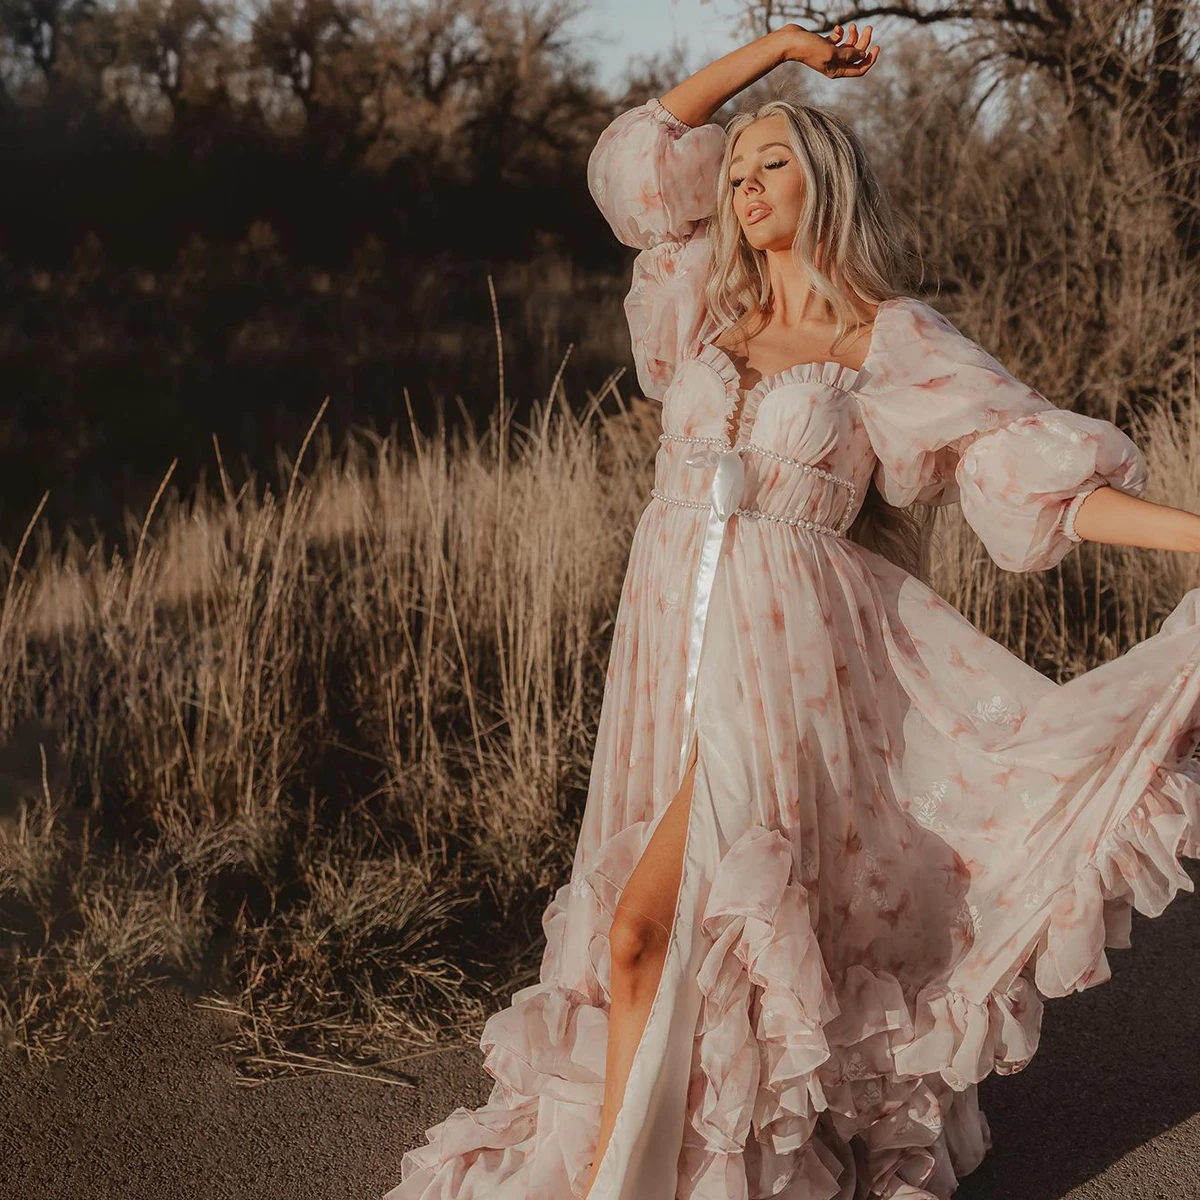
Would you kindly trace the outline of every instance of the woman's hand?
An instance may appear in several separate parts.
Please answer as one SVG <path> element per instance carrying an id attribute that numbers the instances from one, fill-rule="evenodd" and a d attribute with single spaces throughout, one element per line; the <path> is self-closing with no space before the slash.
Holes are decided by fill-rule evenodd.
<path id="1" fill-rule="evenodd" d="M 880 46 L 870 47 L 872 26 L 866 25 L 860 33 L 852 22 L 846 29 L 836 24 L 829 35 L 824 36 L 794 24 L 783 26 L 778 32 L 785 35 L 783 39 L 783 61 L 801 62 L 829 78 L 856 77 L 865 74 L 878 58 Z"/>

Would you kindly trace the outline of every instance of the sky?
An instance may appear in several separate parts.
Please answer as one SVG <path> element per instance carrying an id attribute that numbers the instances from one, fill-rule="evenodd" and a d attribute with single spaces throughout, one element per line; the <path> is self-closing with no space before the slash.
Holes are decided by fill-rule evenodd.
<path id="1" fill-rule="evenodd" d="M 567 25 L 593 53 L 598 69 L 598 82 L 607 87 L 616 86 L 627 56 L 637 53 L 653 54 L 666 51 L 677 41 L 684 46 L 688 64 L 694 69 L 728 52 L 750 38 L 734 34 L 738 0 L 585 0 L 584 11 Z"/>

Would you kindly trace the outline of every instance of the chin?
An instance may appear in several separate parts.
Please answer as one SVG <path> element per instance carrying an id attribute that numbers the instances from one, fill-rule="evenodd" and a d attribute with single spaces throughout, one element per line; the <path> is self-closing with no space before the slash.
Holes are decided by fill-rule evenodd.
<path id="1" fill-rule="evenodd" d="M 782 239 L 775 237 L 755 237 L 747 236 L 747 242 L 755 249 L 760 251 L 777 250 L 787 250 L 791 244 L 790 239 Z"/>

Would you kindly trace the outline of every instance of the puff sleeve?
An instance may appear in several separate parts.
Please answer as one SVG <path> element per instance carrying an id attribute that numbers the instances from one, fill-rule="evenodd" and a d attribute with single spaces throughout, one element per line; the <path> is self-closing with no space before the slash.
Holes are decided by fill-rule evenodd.
<path id="1" fill-rule="evenodd" d="M 707 223 L 715 210 L 717 183 L 726 141 L 725 129 L 715 123 L 692 127 L 670 113 L 656 97 L 620 114 L 603 130 L 588 159 L 587 174 L 589 192 L 621 243 L 642 250 L 634 261 L 631 286 L 624 303 L 639 386 L 646 397 L 661 400 L 678 364 L 705 318 L 704 286 L 708 271 Z"/>
<path id="2" fill-rule="evenodd" d="M 1085 496 L 1101 485 L 1139 495 L 1147 485 L 1147 465 L 1137 445 L 1112 423 L 1055 406 L 1039 392 L 1015 379 L 1003 366 L 932 307 L 912 298 L 904 298 L 881 321 L 878 313 L 869 355 L 871 367 L 856 395 L 863 424 L 878 459 L 873 478 L 884 499 L 894 505 L 960 503 L 965 517 L 995 563 L 1008 571 L 1044 570 L 1056 565 L 1081 538 L 1073 530 L 1074 515 Z"/>

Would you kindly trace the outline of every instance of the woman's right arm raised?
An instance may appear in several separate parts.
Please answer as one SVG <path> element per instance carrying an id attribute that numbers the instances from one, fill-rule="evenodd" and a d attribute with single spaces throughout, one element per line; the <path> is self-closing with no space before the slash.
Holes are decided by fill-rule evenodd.
<path id="1" fill-rule="evenodd" d="M 716 198 L 716 178 L 725 142 L 724 129 L 708 123 L 714 112 L 733 96 L 783 62 L 798 61 L 831 78 L 865 74 L 878 56 L 878 46 L 868 50 L 871 26 L 856 35 L 852 24 L 844 41 L 840 25 L 825 37 L 789 23 L 706 65 L 667 93 L 619 114 L 600 135 L 588 161 L 587 176 L 591 194 L 621 243 L 646 250 L 666 240 L 686 241 L 697 221 L 712 215 Z"/>
<path id="2" fill-rule="evenodd" d="M 831 77 L 862 74 L 874 62 L 878 47 L 868 52 L 869 25 L 859 37 L 842 41 L 840 26 L 827 38 L 788 24 L 713 62 L 667 93 L 619 114 L 601 133 L 587 163 L 588 190 L 619 241 L 642 251 L 634 262 L 630 289 L 624 304 L 639 384 L 645 397 L 661 400 L 679 362 L 703 321 L 706 241 L 698 232 L 715 210 L 718 178 L 726 141 L 724 127 L 707 122 L 715 111 L 740 90 L 783 61 L 799 61 Z"/>
<path id="3" fill-rule="evenodd" d="M 790 23 L 736 49 L 701 69 L 662 96 L 661 103 L 677 118 L 691 126 L 703 124 L 732 97 L 777 66 L 788 61 L 801 62 L 829 77 L 859 76 L 865 73 L 878 57 L 879 46 L 869 48 L 872 27 L 867 25 L 860 33 L 852 22 L 846 30 L 837 24 L 828 36 L 824 36 Z"/>

